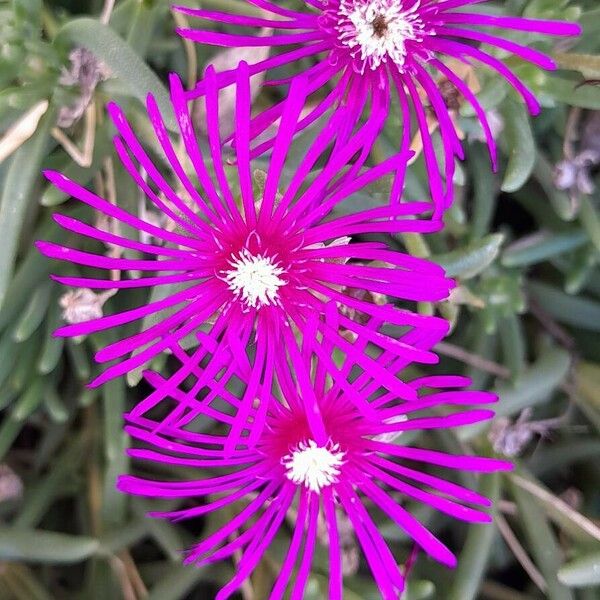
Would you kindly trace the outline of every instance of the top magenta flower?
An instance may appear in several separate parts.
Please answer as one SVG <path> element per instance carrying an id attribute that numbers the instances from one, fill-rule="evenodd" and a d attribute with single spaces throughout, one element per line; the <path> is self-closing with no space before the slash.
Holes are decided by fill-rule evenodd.
<path id="1" fill-rule="evenodd" d="M 271 83 L 288 83 L 301 74 L 309 77 L 309 92 L 313 93 L 335 80 L 331 92 L 319 101 L 299 124 L 301 129 L 313 122 L 333 106 L 346 105 L 350 108 L 345 129 L 348 136 L 370 102 L 370 113 L 388 113 L 393 93 L 397 94 L 404 127 L 401 144 L 405 151 L 410 142 L 410 107 L 411 103 L 422 139 L 424 157 L 429 175 L 431 193 L 438 206 L 438 212 L 450 204 L 455 157 L 463 158 L 463 150 L 449 112 L 451 106 L 436 76 L 471 104 L 483 127 L 494 166 L 496 159 L 496 148 L 485 113 L 471 89 L 443 60 L 444 56 L 469 64 L 473 60 L 483 63 L 500 74 L 519 92 L 533 115 L 539 111 L 539 104 L 531 92 L 503 62 L 479 46 L 483 44 L 515 55 L 544 69 L 554 69 L 555 65 L 551 58 L 535 50 L 501 37 L 494 30 L 502 29 L 561 36 L 579 35 L 580 27 L 573 23 L 491 15 L 455 10 L 484 0 L 305 0 L 306 10 L 301 12 L 280 6 L 268 0 L 246 0 L 264 11 L 264 17 L 245 16 L 181 7 L 175 8 L 182 13 L 228 25 L 243 26 L 254 30 L 245 35 L 179 28 L 179 34 L 199 43 L 233 47 L 285 47 L 284 51 L 252 65 L 251 72 L 256 73 L 287 65 L 296 73 L 290 78 Z M 444 150 L 444 170 L 442 174 L 435 154 L 428 117 L 429 110 L 438 122 Z M 283 103 L 261 113 L 253 122 L 252 132 L 256 137 L 281 115 Z M 400 176 L 394 185 L 392 200 L 399 198 L 402 183 Z M 301 59 L 316 57 L 318 61 L 306 69 Z M 202 81 L 191 95 L 203 95 L 205 85 Z M 222 85 L 231 81 L 232 72 L 222 74 Z M 284 32 L 259 32 L 260 27 Z M 493 34 L 480 31 L 481 27 L 494 29 Z"/>

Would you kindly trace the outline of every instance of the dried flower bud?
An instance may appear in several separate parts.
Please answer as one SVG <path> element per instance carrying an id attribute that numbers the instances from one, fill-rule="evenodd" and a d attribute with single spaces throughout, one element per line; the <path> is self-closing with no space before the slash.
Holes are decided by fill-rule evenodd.
<path id="1" fill-rule="evenodd" d="M 103 306 L 109 298 L 113 296 L 116 292 L 115 290 L 109 290 L 101 294 L 97 294 L 89 288 L 79 288 L 66 293 L 59 299 L 59 304 L 63 311 L 62 316 L 65 321 L 70 324 L 82 323 L 94 319 L 100 319 L 103 315 Z"/>
<path id="2" fill-rule="evenodd" d="M 71 86 L 79 85 L 80 95 L 73 105 L 62 107 L 59 114 L 58 126 L 64 128 L 70 127 L 80 119 L 90 102 L 98 83 L 108 78 L 110 70 L 91 52 L 84 48 L 76 48 L 69 54 L 70 65 L 69 69 L 64 69 L 59 80 L 62 85 Z"/>
<path id="3" fill-rule="evenodd" d="M 495 452 L 511 457 L 518 456 L 533 437 L 533 432 L 529 427 L 517 424 L 512 424 L 510 419 L 506 417 L 499 417 L 492 425 L 488 437 L 492 444 Z"/>
<path id="4" fill-rule="evenodd" d="M 562 420 L 561 418 L 534 422 L 529 420 L 533 412 L 531 408 L 526 408 L 513 425 L 508 417 L 497 418 L 489 431 L 488 438 L 492 444 L 495 451 L 510 457 L 519 456 L 536 434 L 542 436 L 548 435 L 549 431 L 560 424 Z"/>
<path id="5" fill-rule="evenodd" d="M 0 464 L 0 502 L 18 498 L 22 495 L 23 489 L 23 485 L 21 480 L 15 472 L 6 464 Z"/>

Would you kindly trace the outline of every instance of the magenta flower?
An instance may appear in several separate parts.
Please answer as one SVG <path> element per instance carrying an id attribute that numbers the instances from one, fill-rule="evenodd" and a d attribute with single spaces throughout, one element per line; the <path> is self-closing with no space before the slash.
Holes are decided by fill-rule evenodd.
<path id="1" fill-rule="evenodd" d="M 337 214 L 333 212 L 346 198 L 407 160 L 399 155 L 366 172 L 360 170 L 374 130 L 368 123 L 336 150 L 318 173 L 313 168 L 335 139 L 344 115 L 340 114 L 320 133 L 293 174 L 283 177 L 287 153 L 308 89 L 305 78 L 297 78 L 284 110 L 264 182 L 255 190 L 249 157 L 249 78 L 247 65 L 241 64 L 237 72 L 235 164 L 225 162 L 220 138 L 217 90 L 214 71 L 208 72 L 207 119 L 209 153 L 204 155 L 199 147 L 179 79 L 172 77 L 172 100 L 186 153 L 202 191 L 198 190 L 182 164 L 152 97 L 148 97 L 148 112 L 158 140 L 171 167 L 174 181 L 168 180 L 145 152 L 118 105 L 112 104 L 108 108 L 118 133 L 114 145 L 126 171 L 169 222 L 161 228 L 104 200 L 59 173 L 47 172 L 47 177 L 60 189 L 125 227 L 154 236 L 156 244 L 101 229 L 64 215 L 54 215 L 58 224 L 69 231 L 112 247 L 141 253 L 139 257 L 115 257 L 39 241 L 38 246 L 44 255 L 79 265 L 124 274 L 119 281 L 82 275 L 54 277 L 65 285 L 95 289 L 124 289 L 174 285 L 163 298 L 125 311 L 58 329 L 58 336 L 80 336 L 139 322 L 153 316 L 153 324 L 106 346 L 95 355 L 98 362 L 115 361 L 90 385 L 97 385 L 142 366 L 165 350 L 181 355 L 183 341 L 196 338 L 197 347 L 178 372 L 138 407 L 145 411 L 182 382 L 203 361 L 210 360 L 210 367 L 197 383 L 198 391 L 224 368 L 222 385 L 237 372 L 250 378 L 243 414 L 251 409 L 257 384 L 271 378 L 275 356 L 287 356 L 293 365 L 298 359 L 298 345 L 305 335 L 323 340 L 320 352 L 333 378 L 347 388 L 351 369 L 369 372 L 387 389 L 406 399 L 414 398 L 416 392 L 380 366 L 373 355 L 402 368 L 412 361 L 431 363 L 437 359 L 428 349 L 445 334 L 448 325 L 441 319 L 419 315 L 389 304 L 382 305 L 369 301 L 368 294 L 388 295 L 405 301 L 438 301 L 446 298 L 453 284 L 438 265 L 387 249 L 383 243 L 362 240 L 351 243 L 350 236 L 374 233 L 425 232 L 438 230 L 440 223 L 418 218 L 430 209 L 429 203 L 411 202 Z M 392 327 L 399 332 L 395 340 L 382 330 Z M 342 369 L 335 363 L 334 351 L 345 361 Z M 308 328 L 306 323 L 316 314 L 319 320 Z M 215 185 L 208 171 L 215 173 Z M 354 289 L 362 294 L 344 293 Z"/>
<path id="2" fill-rule="evenodd" d="M 286 8 L 270 0 L 247 0 L 248 4 L 261 8 L 265 17 L 247 16 L 181 7 L 175 9 L 189 15 L 228 25 L 241 26 L 251 30 L 242 35 L 201 30 L 179 29 L 180 35 L 200 43 L 234 47 L 270 46 L 284 50 L 251 66 L 252 74 L 287 65 L 298 73 L 288 79 L 269 83 L 289 83 L 300 77 L 308 78 L 308 93 L 317 92 L 333 81 L 333 87 L 299 123 L 299 129 L 306 127 L 334 106 L 344 106 L 349 114 L 342 135 L 349 135 L 368 105 L 372 115 L 386 116 L 395 93 L 404 125 L 400 145 L 402 152 L 406 152 L 411 138 L 411 104 L 423 142 L 423 149 L 432 196 L 440 212 L 451 200 L 455 157 L 463 158 L 463 150 L 449 112 L 447 99 L 433 77 L 439 75 L 473 107 L 483 127 L 494 165 L 496 160 L 496 148 L 485 113 L 474 94 L 460 77 L 443 62 L 443 57 L 450 57 L 468 64 L 472 61 L 483 63 L 500 74 L 520 93 L 532 113 L 539 112 L 539 104 L 531 92 L 503 62 L 479 46 L 484 45 L 515 55 L 544 69 L 555 69 L 553 60 L 540 52 L 499 36 L 496 30 L 509 30 L 552 35 L 579 35 L 580 27 L 572 23 L 488 15 L 455 10 L 486 0 L 306 0 L 306 10 L 299 11 Z M 428 125 L 427 110 L 432 110 L 438 120 L 444 153 L 444 175 L 440 171 Z M 284 103 L 279 103 L 258 116 L 252 123 L 251 136 L 259 135 L 282 114 Z M 399 198 L 403 179 L 401 173 L 395 183 L 392 200 Z M 226 86 L 234 75 L 229 72 L 221 75 L 221 83 Z M 201 82 L 191 96 L 205 93 L 205 82 Z M 314 65 L 299 72 L 306 58 L 315 60 Z M 258 30 L 267 27 L 279 31 L 259 36 Z M 421 89 L 427 97 L 430 105 L 426 107 L 420 95 Z M 493 29 L 493 34 L 480 31 L 480 27 Z"/>
<path id="3" fill-rule="evenodd" d="M 119 478 L 119 490 L 148 497 L 186 500 L 186 508 L 152 515 L 177 520 L 199 517 L 236 504 L 225 524 L 189 551 L 185 562 L 201 564 L 225 559 L 237 552 L 242 553 L 234 578 L 216 595 L 217 600 L 228 599 L 254 570 L 288 516 L 293 532 L 269 600 L 283 599 L 296 567 L 295 579 L 291 582 L 291 600 L 302 599 L 313 559 L 320 516 L 325 521 L 329 552 L 329 600 L 342 599 L 341 552 L 336 513 L 343 511 L 349 520 L 384 600 L 397 600 L 405 584 L 396 559 L 370 516 L 369 508 L 377 508 L 412 538 L 432 558 L 452 568 L 457 563 L 454 554 L 402 506 L 406 499 L 426 504 L 450 516 L 468 522 L 488 522 L 492 519 L 480 507 L 489 507 L 491 502 L 477 493 L 429 472 L 430 467 L 479 472 L 511 469 L 508 463 L 488 458 L 455 456 L 432 450 L 393 443 L 393 439 L 408 431 L 453 427 L 488 420 L 494 412 L 466 406 L 495 402 L 493 394 L 456 389 L 470 384 L 466 377 L 434 376 L 413 380 L 408 385 L 418 394 L 418 399 L 404 403 L 390 393 L 380 394 L 378 382 L 365 376 L 353 384 L 357 392 L 367 398 L 372 410 L 372 418 L 360 412 L 338 385 L 327 385 L 327 365 L 306 352 L 294 375 L 280 360 L 276 367 L 276 380 L 284 402 L 274 396 L 265 402 L 271 388 L 260 388 L 261 405 L 270 407 L 257 444 L 250 447 L 245 436 L 233 453 L 226 451 L 226 435 L 196 432 L 194 418 L 205 412 L 202 406 L 192 407 L 187 393 L 177 389 L 171 396 L 173 403 L 183 402 L 192 419 L 179 428 L 151 418 L 129 416 L 128 434 L 149 447 L 129 450 L 131 456 L 172 466 L 219 470 L 219 475 L 198 479 L 155 481 L 127 475 Z M 231 428 L 243 401 L 225 392 L 219 410 L 212 410 L 211 417 L 222 426 Z M 150 383 L 161 385 L 160 375 L 148 374 Z M 258 412 L 253 409 L 250 420 L 259 420 Z"/>

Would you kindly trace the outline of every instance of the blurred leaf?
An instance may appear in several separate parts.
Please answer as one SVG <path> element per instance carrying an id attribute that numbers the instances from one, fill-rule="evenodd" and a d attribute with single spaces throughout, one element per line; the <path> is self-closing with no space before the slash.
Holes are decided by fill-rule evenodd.
<path id="1" fill-rule="evenodd" d="M 54 336 L 54 332 L 63 322 L 61 312 L 56 298 L 52 298 L 47 314 L 45 326 L 46 328 L 44 338 L 41 345 L 42 350 L 37 365 L 38 371 L 42 374 L 47 374 L 53 371 L 56 367 L 61 358 L 64 345 L 64 338 L 60 337 Z"/>
<path id="2" fill-rule="evenodd" d="M 482 239 L 472 242 L 465 247 L 442 255 L 433 256 L 432 259 L 444 268 L 448 277 L 464 280 L 472 278 L 484 271 L 497 257 L 505 236 L 501 234 L 490 234 Z"/>
<path id="3" fill-rule="evenodd" d="M 14 560 L 50 564 L 73 563 L 82 561 L 93 555 L 99 548 L 98 540 L 84 536 L 76 536 L 39 530 L 10 528 L 0 525 L 0 559 L 8 561 Z"/>
<path id="4" fill-rule="evenodd" d="M 600 78 L 600 56 L 574 53 L 558 53 L 553 56 L 559 68 L 574 70 L 581 72 L 587 79 L 596 79 Z"/>
<path id="5" fill-rule="evenodd" d="M 43 321 L 46 314 L 52 285 L 50 281 L 45 281 L 34 291 L 20 318 L 15 327 L 13 335 L 13 339 L 17 342 L 21 342 L 27 340 L 36 331 Z"/>
<path id="6" fill-rule="evenodd" d="M 509 159 L 501 189 L 505 192 L 513 192 L 521 188 L 529 178 L 534 168 L 536 154 L 536 150 L 528 114 L 525 106 L 521 102 L 517 102 L 509 98 L 502 104 L 501 111 L 505 125 L 504 133 Z"/>
<path id="7" fill-rule="evenodd" d="M 592 85 L 579 85 L 583 82 L 564 79 L 553 75 L 546 91 L 556 100 L 571 106 L 594 110 L 600 110 L 600 94 L 596 88 Z"/>
<path id="8" fill-rule="evenodd" d="M 0 595 L 1 600 L 52 600 L 53 598 L 45 588 L 46 586 L 39 580 L 31 569 L 24 565 L 15 563 L 3 565 L 3 570 L 0 576 L 0 581 L 4 580 L 5 587 L 8 588 L 8 593 L 13 595 L 8 597 Z M 6 588 L 0 588 L 0 594 L 2 594 L 2 590 Z"/>
<path id="9" fill-rule="evenodd" d="M 423 580 L 419 580 L 409 577 L 405 590 L 400 600 L 426 600 L 433 597 L 436 590 L 435 586 L 431 581 Z"/>
<path id="10" fill-rule="evenodd" d="M 518 507 L 520 517 L 519 522 L 524 531 L 531 552 L 537 566 L 543 575 L 547 585 L 546 594 L 549 600 L 576 600 L 571 592 L 558 581 L 557 572 L 563 560 L 562 553 L 550 526 L 544 514 L 540 509 L 536 500 L 526 491 L 512 483 L 511 490 Z"/>
<path id="11" fill-rule="evenodd" d="M 35 184 L 38 179 L 40 167 L 48 144 L 50 131 L 55 124 L 56 114 L 56 107 L 51 106 L 41 120 L 36 132 L 14 155 L 4 182 L 0 204 L 0 237 L 2 241 L 2 252 L 0 252 L 0 308 L 2 307 L 11 279 L 17 255 L 19 238 L 30 204 L 30 200 Z"/>
<path id="12" fill-rule="evenodd" d="M 477 150 L 472 152 L 470 156 L 470 160 L 473 166 L 472 170 L 474 202 L 470 222 L 470 239 L 473 240 L 481 238 L 488 232 L 496 205 L 496 198 L 499 191 L 499 185 L 496 174 L 492 173 L 490 167 L 489 158 L 482 152 L 478 151 L 480 149 L 478 146 Z"/>
<path id="13" fill-rule="evenodd" d="M 567 586 L 576 588 L 583 587 L 596 586 L 600 585 L 600 550 L 596 552 L 584 555 L 562 566 L 558 572 L 558 578 L 560 582 Z"/>
<path id="14" fill-rule="evenodd" d="M 478 597 L 478 593 L 492 549 L 494 540 L 497 534 L 495 526 L 491 524 L 470 524 L 466 540 L 458 560 L 458 566 L 454 574 L 452 586 L 445 597 L 449 600 L 474 600 Z M 479 492 L 494 502 L 498 500 L 500 494 L 501 480 L 499 472 L 481 476 Z"/>
<path id="15" fill-rule="evenodd" d="M 501 382 L 491 391 L 499 396 L 499 401 L 494 408 L 497 416 L 506 416 L 516 414 L 528 407 L 532 407 L 547 400 L 552 392 L 557 388 L 567 375 L 571 362 L 569 354 L 560 347 L 552 347 L 546 349 L 536 362 L 524 371 L 514 382 Z M 486 430 L 487 424 L 484 423 L 461 428 L 457 433 L 458 437 L 464 440 L 469 439 Z"/>
<path id="16" fill-rule="evenodd" d="M 573 250 L 583 245 L 588 242 L 588 236 L 583 231 L 574 231 L 567 233 L 548 232 L 544 231 L 527 237 L 512 244 L 504 250 L 501 261 L 504 266 L 509 267 L 517 267 L 526 266 L 538 263 L 553 257 Z"/>
<path id="17" fill-rule="evenodd" d="M 127 87 L 131 95 L 136 98 L 145 105 L 146 96 L 149 92 L 154 95 L 163 117 L 168 128 L 173 131 L 177 129 L 171 105 L 167 91 L 157 76 L 131 47 L 115 32 L 95 19 L 87 18 L 81 18 L 69 22 L 63 26 L 55 40 L 55 44 L 62 40 L 68 40 L 91 51 L 109 67 L 112 73 L 120 79 Z"/>
<path id="18" fill-rule="evenodd" d="M 84 438 L 80 435 L 73 440 L 69 442 L 55 459 L 49 472 L 44 477 L 38 477 L 34 485 L 26 490 L 24 501 L 20 513 L 14 523 L 18 529 L 28 529 L 37 526 L 52 503 L 63 491 L 65 484 L 74 474 L 85 457 Z"/>
<path id="19" fill-rule="evenodd" d="M 522 372 L 525 367 L 526 353 L 525 338 L 522 330 L 520 318 L 513 314 L 503 317 L 499 323 L 499 335 L 503 351 L 504 363 L 508 368 L 513 379 L 518 377 Z"/>
<path id="20" fill-rule="evenodd" d="M 29 385 L 17 404 L 15 406 L 12 412 L 11 416 L 15 421 L 22 422 L 26 420 L 41 404 L 43 399 L 44 389 L 46 383 L 41 377 L 36 377 L 32 380 L 30 380 Z"/>
<path id="21" fill-rule="evenodd" d="M 181 565 L 177 565 L 170 568 L 161 579 L 159 583 L 153 587 L 148 595 L 146 600 L 178 600 L 186 595 L 205 575 L 205 568 L 201 567 L 192 567 Z"/>
<path id="22" fill-rule="evenodd" d="M 541 150 L 537 152 L 534 174 L 535 178 L 546 194 L 557 215 L 564 221 L 570 221 L 574 219 L 576 215 L 576 205 L 571 200 L 567 193 L 557 188 L 554 183 L 553 168 L 549 161 L 544 155 Z"/>
<path id="23" fill-rule="evenodd" d="M 581 362 L 576 365 L 575 377 L 578 390 L 582 393 L 592 406 L 600 411 L 600 396 L 598 393 L 600 389 L 600 365 L 591 363 Z"/>
<path id="24" fill-rule="evenodd" d="M 537 499 L 542 505 L 548 517 L 554 521 L 564 531 L 579 541 L 586 543 L 600 543 L 600 528 L 589 519 L 572 508 L 562 500 L 545 489 L 532 478 L 526 477 L 524 475 L 511 474 L 509 476 L 516 485 L 525 490 Z"/>
<path id="25" fill-rule="evenodd" d="M 71 361 L 71 364 L 77 377 L 82 381 L 88 381 L 91 375 L 91 369 L 89 356 L 85 349 L 85 342 L 77 343 L 73 339 L 68 339 L 65 345 Z"/>
<path id="26" fill-rule="evenodd" d="M 582 297 L 570 296 L 560 290 L 541 282 L 529 282 L 528 287 L 529 291 L 542 308 L 552 317 L 561 323 L 594 331 L 600 331 L 600 303 L 588 298 Z"/>
<path id="27" fill-rule="evenodd" d="M 582 225 L 587 232 L 597 251 L 600 251 L 600 219 L 597 210 L 591 200 L 588 196 L 582 196 L 581 200 L 580 215 L 580 220 Z"/>

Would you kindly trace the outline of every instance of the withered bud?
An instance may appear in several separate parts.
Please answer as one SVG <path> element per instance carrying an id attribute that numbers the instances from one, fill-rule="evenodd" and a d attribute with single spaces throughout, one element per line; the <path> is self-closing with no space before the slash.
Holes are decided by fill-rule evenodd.
<path id="1" fill-rule="evenodd" d="M 562 419 L 551 419 L 535 422 L 529 420 L 533 412 L 531 408 L 526 408 L 513 425 L 508 417 L 499 417 L 493 424 L 488 434 L 488 438 L 492 444 L 495 451 L 506 456 L 510 457 L 519 456 L 536 434 L 542 436 L 548 435 L 549 431 L 560 423 Z"/>
<path id="2" fill-rule="evenodd" d="M 450 110 L 458 111 L 462 103 L 462 94 L 454 84 L 450 80 L 443 78 L 438 83 L 438 88 L 447 107 Z"/>
<path id="3" fill-rule="evenodd" d="M 79 288 L 65 293 L 59 300 L 59 305 L 63 309 L 62 316 L 65 321 L 70 324 L 75 324 L 101 318 L 103 315 L 103 306 L 109 298 L 115 294 L 117 290 L 109 290 L 101 294 L 96 294 L 93 290 L 86 288 Z"/>
<path id="4" fill-rule="evenodd" d="M 91 52 L 84 48 L 76 48 L 69 53 L 70 67 L 63 69 L 59 82 L 66 86 L 79 86 L 80 95 L 73 105 L 62 107 L 59 114 L 58 126 L 64 128 L 70 127 L 80 119 L 89 104 L 98 83 L 108 78 L 110 70 Z"/>
<path id="5" fill-rule="evenodd" d="M 0 464 L 0 502 L 16 499 L 22 495 L 23 489 L 23 484 L 19 476 L 6 464 Z"/>

